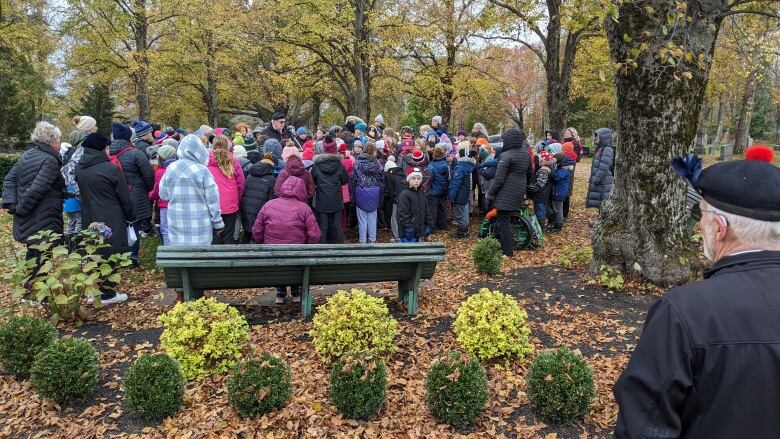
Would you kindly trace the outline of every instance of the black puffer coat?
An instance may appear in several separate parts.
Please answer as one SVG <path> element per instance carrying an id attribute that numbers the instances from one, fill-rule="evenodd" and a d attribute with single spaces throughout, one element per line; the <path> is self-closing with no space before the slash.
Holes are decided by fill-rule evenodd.
<path id="1" fill-rule="evenodd" d="M 316 188 L 316 193 L 314 199 L 314 206 L 316 211 L 320 213 L 331 213 L 340 212 L 343 208 L 343 196 L 342 185 L 349 183 L 349 176 L 342 162 L 342 156 L 335 154 L 322 154 L 314 157 L 314 163 L 311 172 Z"/>
<path id="2" fill-rule="evenodd" d="M 421 238 L 425 236 L 425 225 L 432 225 L 433 221 L 432 211 L 428 206 L 428 199 L 420 188 L 415 189 L 409 188 L 402 192 L 398 199 L 397 213 L 399 228 L 402 235 L 405 234 L 404 230 L 410 228 L 416 231 L 416 236 Z"/>
<path id="3" fill-rule="evenodd" d="M 593 155 L 591 173 L 586 201 L 586 207 L 591 208 L 600 208 L 603 202 L 607 197 L 612 189 L 614 181 L 613 172 L 614 168 L 615 152 L 611 145 L 612 139 L 612 131 L 607 128 L 600 128 L 594 134 L 599 137 L 599 141 L 596 145 L 596 149 Z"/>
<path id="4" fill-rule="evenodd" d="M 392 200 L 393 204 L 398 204 L 399 197 L 402 192 L 409 187 L 406 178 L 404 171 L 398 166 L 391 168 L 385 173 L 385 197 L 386 197 Z"/>
<path id="5" fill-rule="evenodd" d="M 533 180 L 533 170 L 531 166 L 530 157 L 526 146 L 524 133 L 515 127 L 502 134 L 503 144 L 503 149 L 499 159 L 495 177 L 485 198 L 493 199 L 493 205 L 497 210 L 518 211 L 524 204 L 524 200 L 527 185 Z"/>
<path id="6" fill-rule="evenodd" d="M 152 216 L 151 206 L 148 195 L 152 190 L 154 186 L 154 172 L 146 154 L 140 150 L 132 147 L 128 141 L 114 139 L 109 148 L 110 155 L 114 156 L 129 147 L 129 148 L 119 156 L 119 160 L 122 165 L 124 176 L 127 182 L 131 187 L 130 192 L 136 218 L 140 220 L 146 219 Z"/>
<path id="7" fill-rule="evenodd" d="M 266 202 L 274 198 L 274 192 L 275 178 L 273 175 L 274 166 L 264 161 L 260 161 L 252 165 L 245 183 L 245 188 L 243 197 L 241 201 L 241 217 L 243 230 L 251 232 L 253 226 L 260 210 L 264 206 Z"/>
<path id="8" fill-rule="evenodd" d="M 135 220 L 134 208 L 125 178 L 120 170 L 110 162 L 104 151 L 91 149 L 84 149 L 84 154 L 76 169 L 76 179 L 81 194 L 82 222 L 85 228 L 92 222 L 102 222 L 112 229 L 112 236 L 106 241 L 112 247 L 105 249 L 102 253 L 105 258 L 114 253 L 122 253 L 128 251 L 127 242 L 127 223 Z"/>
<path id="9" fill-rule="evenodd" d="M 13 236 L 16 241 L 24 242 L 31 236 L 43 230 L 51 230 L 57 233 L 63 233 L 63 200 L 65 187 L 64 180 L 60 171 L 62 164 L 60 157 L 50 146 L 39 142 L 34 142 L 31 147 L 25 151 L 4 179 L 2 195 L 3 201 L 3 207 L 9 209 L 10 213 L 14 214 L 13 227 Z"/>

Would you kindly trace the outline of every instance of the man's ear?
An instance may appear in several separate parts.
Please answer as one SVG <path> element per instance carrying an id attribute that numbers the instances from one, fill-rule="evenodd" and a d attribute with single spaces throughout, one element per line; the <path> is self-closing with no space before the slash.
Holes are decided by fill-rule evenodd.
<path id="1" fill-rule="evenodd" d="M 717 240 L 724 240 L 728 233 L 728 226 L 726 218 L 721 215 L 715 215 L 716 220 L 717 222 L 718 228 L 716 232 L 716 236 Z"/>

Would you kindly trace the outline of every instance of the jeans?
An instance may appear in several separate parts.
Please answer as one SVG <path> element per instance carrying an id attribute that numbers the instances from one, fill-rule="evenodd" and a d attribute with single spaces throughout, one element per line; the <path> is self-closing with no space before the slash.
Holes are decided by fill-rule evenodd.
<path id="1" fill-rule="evenodd" d="M 462 204 L 452 203 L 453 214 L 455 218 L 460 230 L 468 229 L 469 221 L 469 210 L 467 204 Z"/>
<path id="2" fill-rule="evenodd" d="M 277 297 L 282 298 L 286 297 L 287 291 L 286 293 L 287 286 L 276 286 L 276 293 Z M 301 290 L 301 286 L 299 285 L 297 286 L 290 286 L 291 296 L 296 297 L 300 296 Z"/>
<path id="3" fill-rule="evenodd" d="M 357 207 L 357 213 L 359 229 L 359 243 L 364 244 L 367 242 L 372 243 L 376 242 L 377 226 L 377 211 L 369 212 L 363 210 Z"/>
<path id="4" fill-rule="evenodd" d="M 242 227 L 241 220 L 241 212 L 240 210 L 236 213 L 236 217 L 233 236 L 233 243 L 237 243 L 240 242 L 241 236 L 241 231 Z"/>
<path id="5" fill-rule="evenodd" d="M 512 236 L 510 224 L 511 224 L 511 217 L 514 212 L 507 210 L 497 210 L 496 229 L 501 246 L 502 253 L 507 256 L 512 256 L 513 254 L 514 237 Z"/>
<path id="6" fill-rule="evenodd" d="M 160 233 L 162 237 L 163 245 L 165 246 L 169 245 L 168 222 L 167 212 L 167 208 L 160 208 Z"/>
<path id="7" fill-rule="evenodd" d="M 225 226 L 223 231 L 221 235 L 217 236 L 215 235 L 212 242 L 213 245 L 226 244 L 234 244 L 235 242 L 233 238 L 238 213 L 236 212 L 231 214 L 222 214 L 222 219 Z"/>
<path id="8" fill-rule="evenodd" d="M 547 212 L 546 209 L 546 204 L 544 203 L 534 201 L 533 206 L 534 212 L 536 217 L 540 224 L 543 224 L 546 217 Z"/>
<path id="9" fill-rule="evenodd" d="M 417 236 L 416 230 L 412 228 L 405 228 L 403 234 L 400 238 L 400 242 L 403 243 L 414 243 L 419 242 L 419 236 Z"/>
<path id="10" fill-rule="evenodd" d="M 339 244 L 344 243 L 344 237 L 342 227 L 342 211 L 337 212 L 323 213 L 317 213 L 317 219 L 321 234 L 320 243 L 323 244 Z"/>
<path id="11" fill-rule="evenodd" d="M 71 235 L 79 233 L 82 230 L 81 213 L 79 210 L 78 212 L 66 213 L 65 216 L 67 221 L 66 224 L 65 235 Z"/>
<path id="12" fill-rule="evenodd" d="M 397 205 L 393 203 L 391 218 L 391 226 L 393 235 L 396 241 L 399 241 L 400 238 L 399 233 L 399 228 L 397 214 Z"/>
<path id="13" fill-rule="evenodd" d="M 447 219 L 447 214 L 445 204 L 445 197 L 435 197 L 431 196 L 429 199 L 433 218 L 433 226 L 435 230 L 448 230 Z"/>
<path id="14" fill-rule="evenodd" d="M 562 226 L 564 217 L 563 212 L 563 206 L 564 200 L 552 200 L 552 209 L 555 215 L 555 219 L 553 225 L 557 227 Z"/>

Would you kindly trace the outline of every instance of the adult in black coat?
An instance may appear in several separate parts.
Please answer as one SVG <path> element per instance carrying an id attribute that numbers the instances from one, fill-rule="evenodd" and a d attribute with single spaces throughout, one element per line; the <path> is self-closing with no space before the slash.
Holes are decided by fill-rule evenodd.
<path id="1" fill-rule="evenodd" d="M 512 128 L 502 134 L 503 149 L 499 159 L 496 171 L 496 175 L 486 195 L 486 202 L 498 210 L 497 223 L 497 230 L 501 244 L 503 254 L 507 256 L 513 256 L 513 237 L 510 230 L 511 215 L 526 205 L 524 200 L 527 185 L 533 181 L 533 171 L 524 132 L 518 128 Z"/>
<path id="2" fill-rule="evenodd" d="M 81 195 L 82 221 L 87 226 L 94 222 L 101 222 L 107 225 L 112 231 L 112 235 L 105 241 L 110 246 L 101 250 L 102 257 L 107 258 L 114 254 L 128 252 L 128 241 L 127 228 L 129 224 L 135 221 L 134 207 L 125 177 L 119 169 L 111 163 L 106 151 L 109 142 L 107 138 L 96 133 L 88 136 L 82 145 L 84 149 L 84 154 L 76 169 L 76 179 Z M 126 300 L 127 296 L 113 293 L 113 285 L 109 282 L 103 282 L 101 299 L 110 303 Z M 141 153 L 136 148 L 132 150 Z"/>
<path id="3" fill-rule="evenodd" d="M 249 171 L 249 174 L 246 180 L 244 194 L 241 201 L 241 217 L 244 234 L 242 238 L 242 243 L 247 243 L 251 242 L 252 232 L 252 228 L 259 212 L 266 202 L 274 198 L 274 192 L 275 178 L 273 175 L 274 166 L 272 161 L 268 160 L 262 160 L 252 165 Z"/>
<path id="4" fill-rule="evenodd" d="M 618 438 L 775 438 L 780 430 L 780 372 L 780 289 L 777 284 L 780 274 L 780 169 L 770 164 L 733 160 L 705 168 L 698 179 L 689 174 L 695 188 L 704 197 L 700 204 L 704 255 L 715 264 L 704 272 L 704 280 L 671 289 L 649 310 L 641 337 L 626 368 L 613 389 L 620 411 L 614 435 Z"/>
<path id="5" fill-rule="evenodd" d="M 61 234 L 63 230 L 63 201 L 65 186 L 60 170 L 62 163 L 59 153 L 60 133 L 57 128 L 46 122 L 39 122 L 33 131 L 31 147 L 25 151 L 4 179 L 2 195 L 3 205 L 13 216 L 13 236 L 16 241 L 28 244 L 35 244 L 27 239 L 43 230 L 49 230 Z M 27 259 L 37 258 L 37 251 L 28 249 Z"/>
<path id="6" fill-rule="evenodd" d="M 311 174 L 315 183 L 316 191 L 313 204 L 317 214 L 317 218 L 321 233 L 320 243 L 344 243 L 342 227 L 343 194 L 342 185 L 349 183 L 349 176 L 342 162 L 342 157 L 338 154 L 328 153 L 317 155 L 314 159 L 314 163 L 311 169 Z"/>
<path id="7" fill-rule="evenodd" d="M 591 173 L 588 190 L 586 198 L 586 207 L 591 208 L 601 208 L 603 202 L 608 196 L 612 189 L 614 182 L 614 168 L 615 152 L 612 146 L 612 131 L 607 128 L 601 128 L 594 132 L 594 143 L 596 148 L 593 154 Z"/>
<path id="8" fill-rule="evenodd" d="M 281 143 L 283 147 L 285 142 L 292 137 L 291 133 L 287 130 L 285 124 L 286 122 L 284 113 L 277 112 L 272 115 L 270 123 L 265 127 L 261 133 L 263 135 L 268 139 L 275 139 Z"/>
<path id="9" fill-rule="evenodd" d="M 122 171 L 129 187 L 136 220 L 134 226 L 136 233 L 140 237 L 140 230 L 150 228 L 152 213 L 152 207 L 148 196 L 154 186 L 154 172 L 146 154 L 133 146 L 130 142 L 130 132 L 129 127 L 118 123 L 112 123 L 112 135 L 113 139 L 109 148 L 109 152 L 111 156 L 117 157 L 122 166 Z M 140 242 L 140 238 L 130 249 L 132 261 L 136 264 Z"/>

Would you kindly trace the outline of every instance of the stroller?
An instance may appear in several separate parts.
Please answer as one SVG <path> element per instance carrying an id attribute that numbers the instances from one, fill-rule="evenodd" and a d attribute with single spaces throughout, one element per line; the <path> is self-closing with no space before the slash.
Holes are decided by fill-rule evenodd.
<path id="1" fill-rule="evenodd" d="M 514 239 L 514 249 L 524 249 L 526 248 L 537 249 L 543 246 L 544 238 L 541 227 L 535 215 L 527 205 L 513 214 L 510 222 L 510 226 Z M 480 226 L 478 234 L 478 238 L 493 237 L 497 237 L 495 225 L 497 214 L 497 209 L 492 209 L 487 214 L 483 222 Z"/>

